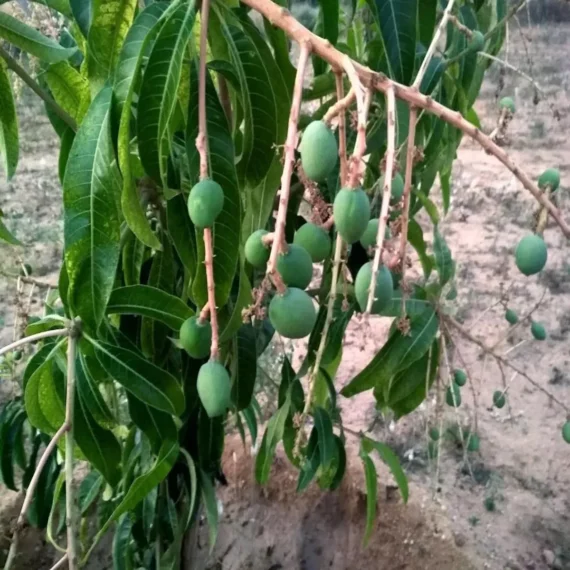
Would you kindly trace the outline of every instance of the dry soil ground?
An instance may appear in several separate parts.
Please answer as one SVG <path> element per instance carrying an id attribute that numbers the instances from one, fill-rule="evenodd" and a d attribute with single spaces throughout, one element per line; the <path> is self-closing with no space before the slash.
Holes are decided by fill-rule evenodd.
<path id="1" fill-rule="evenodd" d="M 452 428 L 458 419 L 452 410 L 437 418 L 432 400 L 411 417 L 394 425 L 376 420 L 372 399 L 366 394 L 346 408 L 346 424 L 355 429 L 366 429 L 374 422 L 373 435 L 390 443 L 399 454 L 412 482 L 411 504 L 405 508 L 389 492 L 381 493 L 378 526 L 368 551 L 361 555 L 359 548 L 363 517 L 362 476 L 357 460 L 351 461 L 350 480 L 338 493 L 324 497 L 314 489 L 295 497 L 291 472 L 282 458 L 275 463 L 273 483 L 263 492 L 251 483 L 250 458 L 235 441 L 230 443 L 225 458 L 230 486 L 221 492 L 224 505 L 220 542 L 209 567 L 227 570 L 240 568 L 271 569 L 363 568 L 460 570 L 473 568 L 536 570 L 570 567 L 570 451 L 559 436 L 565 414 L 547 396 L 524 379 L 505 369 L 510 407 L 498 412 L 490 406 L 492 392 L 502 385 L 500 370 L 464 339 L 455 336 L 458 348 L 451 353 L 452 366 L 461 365 L 461 355 L 471 376 L 459 417 L 465 427 L 476 422 L 481 441 L 481 453 L 470 454 L 468 466 L 450 437 L 442 442 L 439 465 L 427 458 L 426 426 L 440 421 Z M 513 250 L 519 238 L 531 228 L 537 205 L 510 173 L 469 141 L 463 142 L 454 171 L 452 209 L 441 226 L 458 262 L 458 298 L 451 307 L 469 330 L 489 344 L 498 341 L 506 331 L 502 305 L 496 305 L 502 290 L 509 288 L 509 305 L 524 315 L 545 295 L 534 317 L 544 323 L 549 333 L 546 342 L 531 341 L 527 326 L 521 327 L 499 346 L 517 365 L 561 400 L 570 403 L 570 265 L 567 243 L 552 224 L 544 233 L 550 249 L 547 270 L 538 278 L 521 278 L 513 263 Z M 549 100 L 533 105 L 533 88 L 517 75 L 508 72 L 502 94 L 514 95 L 518 110 L 508 132 L 512 156 L 534 177 L 549 165 L 559 167 L 563 177 L 560 206 L 568 211 L 570 182 L 570 66 L 568 62 L 570 25 L 557 25 L 526 30 L 534 75 L 546 92 Z M 57 157 L 52 129 L 24 94 L 22 101 L 22 160 L 14 182 L 0 185 L 0 203 L 10 227 L 30 247 L 16 250 L 43 280 L 55 282 L 62 249 L 61 189 L 57 178 Z M 386 335 L 386 322 L 375 321 L 365 346 L 357 324 L 352 325 L 337 381 L 342 384 L 365 365 Z M 10 339 L 14 322 L 15 279 L 5 276 L 17 272 L 13 250 L 0 245 L 0 343 Z M 19 568 L 48 569 L 53 559 L 39 535 L 29 531 Z M 476 108 L 487 133 L 496 125 L 496 95 L 499 76 L 496 70 L 489 77 Z M 517 29 L 512 27 L 508 60 L 529 72 L 528 58 Z M 0 534 L 5 535 L 14 516 L 16 496 L 6 492 L 1 497 Z M 37 290 L 32 297 L 32 313 L 41 300 Z M 560 121 L 553 120 L 551 105 L 563 116 Z M 5 394 L 11 392 L 9 381 L 0 386 Z M 381 482 L 390 483 L 386 472 L 380 471 Z M 97 568 L 107 567 L 102 558 L 95 563 Z"/>

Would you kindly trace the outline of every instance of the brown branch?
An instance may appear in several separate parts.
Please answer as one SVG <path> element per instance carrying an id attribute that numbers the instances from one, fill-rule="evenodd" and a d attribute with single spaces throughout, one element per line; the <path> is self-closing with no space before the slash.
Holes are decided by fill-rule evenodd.
<path id="1" fill-rule="evenodd" d="M 356 98 L 356 94 L 353 88 L 351 88 L 347 95 L 343 99 L 339 100 L 329 108 L 325 115 L 324 114 L 323 120 L 326 124 L 330 124 L 341 112 L 345 112 L 352 104 Z"/>
<path id="2" fill-rule="evenodd" d="M 399 253 L 399 258 L 401 263 L 402 303 L 402 317 L 406 318 L 406 293 L 407 289 L 405 285 L 406 253 L 408 234 L 410 201 L 412 182 L 412 174 L 414 162 L 415 141 L 417 118 L 417 110 L 413 105 L 410 109 L 409 128 L 408 134 L 405 179 L 403 202 L 402 220 Z"/>
<path id="3" fill-rule="evenodd" d="M 341 186 L 345 186 L 348 173 L 346 143 L 346 114 L 344 108 L 339 114 L 338 125 L 339 147 L 340 174 Z M 343 83 L 343 76 L 342 72 L 338 72 L 335 76 L 337 99 L 343 99 L 344 84 Z"/>
<path id="4" fill-rule="evenodd" d="M 525 372 L 511 363 L 510 361 L 501 355 L 496 353 L 493 349 L 488 347 L 485 343 L 474 336 L 458 322 L 449 315 L 442 315 L 443 320 L 457 331 L 468 340 L 482 349 L 484 353 L 488 354 L 494 358 L 497 362 L 506 366 L 524 377 L 529 383 L 549 397 L 553 401 L 566 411 L 566 413 L 570 413 L 570 408 L 533 379 Z"/>
<path id="5" fill-rule="evenodd" d="M 377 73 L 353 61 L 352 63 L 363 84 L 372 86 L 379 91 L 384 93 L 393 88 L 396 97 L 412 105 L 425 110 L 457 128 L 475 140 L 489 153 L 493 155 L 509 169 L 542 206 L 546 207 L 550 214 L 560 227 L 566 237 L 570 239 L 570 227 L 563 218 L 557 207 L 549 200 L 544 195 L 527 174 L 523 172 L 504 150 L 499 147 L 475 126 L 468 121 L 458 112 L 452 110 L 413 89 L 391 80 L 381 73 Z M 332 46 L 330 42 L 314 34 L 296 20 L 287 9 L 282 8 L 270 0 L 242 0 L 245 4 L 262 14 L 274 25 L 280 28 L 290 37 L 300 43 L 310 41 L 314 53 L 329 63 L 336 72 L 344 69 L 345 55 Z"/>
<path id="6" fill-rule="evenodd" d="M 384 177 L 384 185 L 382 202 L 376 241 L 371 280 L 366 310 L 365 314 L 370 314 L 374 302 L 377 276 L 382 258 L 382 254 L 388 217 L 388 213 L 391 195 L 393 174 L 394 171 L 396 127 L 396 109 L 394 89 L 389 89 L 386 93 L 387 121 L 387 147 L 385 159 L 386 167 Z"/>
<path id="7" fill-rule="evenodd" d="M 275 227 L 275 233 L 269 260 L 267 265 L 266 276 L 270 278 L 279 292 L 283 292 L 285 287 L 277 270 L 278 255 L 286 249 L 285 236 L 286 220 L 290 191 L 291 179 L 295 163 L 295 151 L 298 140 L 298 121 L 302 99 L 302 92 L 305 72 L 311 49 L 311 42 L 305 39 L 301 44 L 301 49 L 298 64 L 289 119 L 288 129 L 285 147 L 284 162 L 279 199 L 279 205 Z"/>

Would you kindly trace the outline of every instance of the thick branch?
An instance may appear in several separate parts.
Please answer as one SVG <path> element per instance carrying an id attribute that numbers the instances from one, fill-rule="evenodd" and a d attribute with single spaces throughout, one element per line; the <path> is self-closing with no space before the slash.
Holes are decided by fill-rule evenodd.
<path id="1" fill-rule="evenodd" d="M 366 310 L 366 314 L 370 314 L 375 298 L 375 294 L 377 278 L 377 274 L 380 267 L 388 217 L 388 213 L 391 196 L 395 154 L 395 142 L 396 134 L 395 130 L 396 122 L 396 115 L 395 94 L 393 89 L 389 89 L 386 93 L 387 123 L 387 148 L 385 158 L 386 167 L 385 167 L 383 195 L 378 227 L 371 280 Z"/>
<path id="2" fill-rule="evenodd" d="M 57 336 L 65 336 L 69 335 L 69 330 L 66 328 L 62 329 L 57 329 L 43 332 L 20 339 L 0 349 L 0 356 L 17 348 L 28 343 L 32 343 L 43 339 L 52 337 Z"/>
<path id="3" fill-rule="evenodd" d="M 276 221 L 274 238 L 266 273 L 273 281 L 278 290 L 285 288 L 277 272 L 277 265 L 278 255 L 286 249 L 285 236 L 285 230 L 288 204 L 289 200 L 291 180 L 295 163 L 295 150 L 297 146 L 298 134 L 298 121 L 302 98 L 302 91 L 306 67 L 311 50 L 311 43 L 305 40 L 301 44 L 301 50 L 298 64 L 290 113 L 287 136 L 285 144 L 284 162 L 279 199 L 279 206 Z"/>
<path id="4" fill-rule="evenodd" d="M 385 93 L 393 87 L 396 97 L 412 105 L 425 110 L 459 129 L 475 140 L 489 153 L 493 155 L 507 167 L 521 182 L 540 204 L 547 208 L 550 214 L 560 227 L 566 237 L 570 238 L 570 227 L 564 220 L 558 208 L 549 200 L 545 196 L 529 177 L 518 167 L 504 150 L 499 147 L 477 128 L 463 117 L 460 113 L 453 111 L 430 98 L 420 93 L 415 89 L 390 80 L 383 74 L 374 72 L 368 68 L 357 63 L 352 62 L 363 84 L 372 86 L 380 91 Z M 345 55 L 332 46 L 328 41 L 315 35 L 297 21 L 288 11 L 269 0 L 243 0 L 244 3 L 263 15 L 274 25 L 285 31 L 288 36 L 301 43 L 310 41 L 314 53 L 329 63 L 336 72 L 344 69 Z"/>

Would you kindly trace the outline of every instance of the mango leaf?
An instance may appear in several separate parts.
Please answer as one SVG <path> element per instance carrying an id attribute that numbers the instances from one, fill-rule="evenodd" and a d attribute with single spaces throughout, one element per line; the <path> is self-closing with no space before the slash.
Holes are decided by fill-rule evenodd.
<path id="1" fill-rule="evenodd" d="M 84 37 L 87 38 L 91 21 L 92 9 L 92 1 L 87 2 L 84 0 L 69 0 L 72 14 L 74 19 L 77 23 Z"/>
<path id="2" fill-rule="evenodd" d="M 221 333 L 220 336 L 220 344 L 233 338 L 243 323 L 242 311 L 253 302 L 252 293 L 252 288 L 244 267 L 245 264 L 243 258 L 240 258 L 240 265 L 239 282 L 237 296 L 233 302 L 229 302 L 219 313 L 219 320 Z M 259 348 L 257 346 L 259 355 Z"/>
<path id="3" fill-rule="evenodd" d="M 158 34 L 144 72 L 139 96 L 137 120 L 137 139 L 140 158 L 145 171 L 158 184 L 167 187 L 166 176 L 166 160 L 170 147 L 168 136 L 168 123 L 177 101 L 177 92 L 182 73 L 182 64 L 188 42 L 191 36 L 195 17 L 194 0 L 179 5 L 167 18 Z"/>
<path id="4" fill-rule="evenodd" d="M 137 0 L 92 0 L 92 14 L 88 37 L 87 66 L 89 78 L 96 91 L 103 85 L 115 69 L 124 40 L 132 23 L 137 5 Z"/>
<path id="5" fill-rule="evenodd" d="M 366 523 L 363 541 L 364 546 L 366 546 L 374 528 L 374 524 L 376 516 L 377 496 L 377 475 L 375 466 L 371 458 L 365 453 L 360 454 L 365 474 L 366 490 L 367 503 L 366 504 Z"/>
<path id="6" fill-rule="evenodd" d="M 199 463 L 204 471 L 212 475 L 217 473 L 219 469 L 224 446 L 224 420 L 223 416 L 210 418 L 202 406 L 199 411 L 198 426 L 198 451 Z"/>
<path id="7" fill-rule="evenodd" d="M 116 422 L 114 417 L 100 391 L 98 384 L 105 380 L 109 381 L 106 373 L 101 367 L 96 359 L 85 354 L 81 353 L 76 366 L 76 383 L 78 392 L 82 402 L 86 409 L 96 422 L 100 424 L 103 428 L 113 428 Z"/>
<path id="8" fill-rule="evenodd" d="M 167 201 L 167 218 L 168 230 L 175 249 L 180 259 L 190 278 L 193 278 L 197 269 L 197 261 L 195 229 L 189 217 L 186 202 L 183 195 L 180 194 Z"/>
<path id="9" fill-rule="evenodd" d="M 448 169 L 444 171 L 440 171 L 440 182 L 443 201 L 444 208 L 444 212 L 447 213 L 450 205 L 451 193 L 451 187 L 450 183 L 451 173 Z"/>
<path id="10" fill-rule="evenodd" d="M 438 0 L 421 0 L 419 5 L 418 22 L 418 39 L 423 45 L 427 49 L 431 42 L 435 28 L 437 10 Z"/>
<path id="11" fill-rule="evenodd" d="M 77 393 L 75 401 L 73 423 L 74 421 L 74 438 L 79 448 L 88 460 L 103 476 L 110 486 L 114 486 L 120 481 L 121 475 L 120 465 L 121 459 L 121 447 L 116 437 L 111 431 L 100 426 L 89 412 L 89 411 Z"/>
<path id="12" fill-rule="evenodd" d="M 0 467 L 1 479 L 4 485 L 9 489 L 14 491 L 18 491 L 14 478 L 14 456 L 17 443 L 18 434 L 22 437 L 22 426 L 26 419 L 26 411 L 15 401 L 11 401 L 3 410 L 0 425 Z"/>
<path id="13" fill-rule="evenodd" d="M 337 456 L 337 449 L 334 437 L 332 422 L 328 413 L 322 407 L 316 407 L 313 414 L 315 426 L 318 436 L 318 444 L 320 455 L 320 464 L 323 470 L 327 470 L 333 461 Z"/>
<path id="14" fill-rule="evenodd" d="M 44 73 L 45 80 L 56 102 L 79 124 L 81 123 L 89 106 L 90 100 L 89 82 L 84 76 L 67 62 L 63 61 L 58 63 L 50 65 Z"/>
<path id="15" fill-rule="evenodd" d="M 337 489 L 340 485 L 343 479 L 346 470 L 347 458 L 346 453 L 345 446 L 342 439 L 336 434 L 334 437 L 337 448 L 338 460 L 338 464 L 336 468 L 335 474 L 327 488 L 332 491 Z"/>
<path id="16" fill-rule="evenodd" d="M 314 427 L 310 435 L 305 454 L 305 460 L 302 464 L 299 473 L 297 488 L 297 492 L 299 493 L 306 489 L 315 476 L 320 464 L 319 436 L 318 438 L 317 431 Z"/>
<path id="17" fill-rule="evenodd" d="M 244 324 L 238 331 L 234 341 L 234 359 L 232 389 L 232 401 L 235 405 L 238 411 L 248 408 L 251 402 L 253 396 L 257 372 L 256 332 L 253 326 Z"/>
<path id="18" fill-rule="evenodd" d="M 17 167 L 19 155 L 19 137 L 18 122 L 10 80 L 8 76 L 6 64 L 3 59 L 0 59 L 0 156 L 7 180 L 11 179 L 15 172 Z M 0 239 L 16 245 L 20 244 L 6 231 L 0 218 Z M 0 17 L 4 13 L 0 12 Z"/>
<path id="19" fill-rule="evenodd" d="M 135 479 L 128 489 L 126 494 L 117 507 L 103 525 L 95 537 L 92 548 L 93 548 L 110 527 L 113 522 L 118 519 L 125 513 L 132 511 L 146 496 L 164 480 L 171 470 L 177 460 L 179 453 L 179 446 L 177 442 L 169 441 L 164 441 L 154 464 L 148 471 Z"/>
<path id="20" fill-rule="evenodd" d="M 367 455 L 373 450 L 376 450 L 381 459 L 389 468 L 399 488 L 404 503 L 407 503 L 409 495 L 408 481 L 406 476 L 396 455 L 389 446 L 381 442 L 375 441 L 369 438 L 363 437 L 361 443 L 361 447 Z"/>
<path id="21" fill-rule="evenodd" d="M 12 245 L 23 245 L 18 239 L 13 236 L 4 224 L 2 220 L 2 215 L 0 215 L 0 240 Z M 0 213 L 1 214 L 1 209 Z"/>
<path id="22" fill-rule="evenodd" d="M 316 34 L 330 41 L 332 45 L 336 45 L 339 33 L 339 0 L 319 0 L 320 9 L 317 24 L 314 30 Z M 326 71 L 327 65 L 323 59 L 317 56 L 313 56 L 314 75 L 318 77 Z"/>
<path id="23" fill-rule="evenodd" d="M 93 346 L 96 356 L 107 373 L 136 397 L 153 408 L 175 415 L 180 415 L 184 410 L 184 393 L 176 378 L 169 373 L 147 360 L 140 354 L 124 348 L 103 342 L 96 342 L 89 338 Z"/>
<path id="24" fill-rule="evenodd" d="M 417 32 L 417 0 L 367 0 L 370 7 L 380 28 L 384 50 L 387 56 L 390 77 L 398 82 L 409 84 L 414 70 Z"/>
<path id="25" fill-rule="evenodd" d="M 127 314 L 143 316 L 160 321 L 175 331 L 179 330 L 185 320 L 191 317 L 195 313 L 186 304 L 177 297 L 160 289 L 146 285 L 135 285 L 113 289 L 107 307 L 107 314 Z"/>
<path id="26" fill-rule="evenodd" d="M 439 213 L 437 207 L 433 201 L 428 197 L 420 190 L 414 188 L 413 193 L 421 203 L 429 216 L 435 227 L 439 222 Z"/>
<path id="27" fill-rule="evenodd" d="M 224 191 L 224 203 L 223 208 L 214 225 L 214 268 L 216 291 L 216 302 L 219 308 L 227 302 L 234 276 L 239 253 L 241 211 L 238 185 L 234 161 L 234 148 L 226 117 L 211 79 L 207 78 L 206 98 L 209 162 L 209 171 L 211 178 L 218 182 Z M 196 68 L 193 64 L 191 71 L 190 88 L 190 102 L 186 137 L 189 166 L 193 181 L 197 181 L 199 172 L 199 157 L 195 142 L 198 132 L 198 109 L 196 104 L 198 83 Z M 207 301 L 207 287 L 205 267 L 203 262 L 205 253 L 202 232 L 196 231 L 198 268 L 192 287 L 192 293 L 195 303 L 199 306 L 204 306 Z"/>
<path id="28" fill-rule="evenodd" d="M 46 361 L 51 359 L 55 354 L 63 345 L 65 341 L 61 341 L 56 344 L 45 344 L 29 359 L 25 369 L 22 380 L 22 389 L 25 391 L 27 385 L 30 379 L 39 367 L 43 365 Z"/>
<path id="29" fill-rule="evenodd" d="M 427 246 L 423 236 L 423 231 L 421 227 L 415 219 L 410 219 L 408 229 L 408 241 L 416 251 L 420 260 L 426 280 L 430 275 L 433 268 L 433 262 L 431 257 L 427 253 Z"/>
<path id="30" fill-rule="evenodd" d="M 95 329 L 103 318 L 107 302 L 114 284 L 115 273 L 120 253 L 120 212 L 118 206 L 121 184 L 119 171 L 116 164 L 111 134 L 110 118 L 111 88 L 107 87 L 101 90 L 93 102 L 73 142 L 65 175 L 63 189 L 65 217 L 64 222 L 65 262 L 69 279 L 69 300 L 75 312 L 89 326 Z"/>
<path id="31" fill-rule="evenodd" d="M 146 251 L 146 246 L 136 236 L 132 231 L 128 231 L 125 236 L 122 252 L 122 267 L 124 284 L 127 286 L 134 286 L 140 282 L 141 271 Z"/>
<path id="32" fill-rule="evenodd" d="M 35 29 L 27 25 L 3 11 L 0 11 L 0 38 L 4 39 L 22 50 L 34 56 L 47 63 L 56 63 L 68 59 L 78 51 L 74 48 L 64 48 L 54 40 L 44 35 Z"/>
<path id="33" fill-rule="evenodd" d="M 250 406 L 241 412 L 250 432 L 252 446 L 256 446 L 258 430 L 257 422 L 254 410 L 251 403 Z"/>
<path id="34" fill-rule="evenodd" d="M 406 296 L 405 306 L 406 316 L 411 317 L 412 318 L 421 314 L 433 304 L 426 298 L 425 290 L 415 285 L 410 292 Z M 389 304 L 381 312 L 381 316 L 396 317 L 402 317 L 402 293 L 401 289 L 396 289 Z"/>
<path id="35" fill-rule="evenodd" d="M 62 415 L 63 405 L 53 387 L 53 378 L 54 364 L 52 358 L 48 358 L 33 372 L 26 385 L 24 396 L 25 406 L 30 424 L 45 433 L 52 434 L 58 429 L 63 419 L 64 413 Z M 43 410 L 48 410 L 48 416 Z M 45 399 L 42 406 L 42 398 L 46 398 Z"/>
<path id="36" fill-rule="evenodd" d="M 365 368 L 346 386 L 341 390 L 341 394 L 347 398 L 367 390 L 385 386 L 395 374 L 404 369 L 424 355 L 430 347 L 439 327 L 439 321 L 436 312 L 430 307 L 420 314 L 410 319 L 410 333 L 404 336 L 397 328 L 392 334 L 382 348 Z"/>
<path id="37" fill-rule="evenodd" d="M 218 532 L 218 527 L 219 523 L 218 518 L 218 505 L 214 487 L 210 478 L 207 474 L 200 470 L 200 472 L 202 499 L 205 507 L 209 530 L 210 553 L 212 552 L 216 543 Z"/>
<path id="38" fill-rule="evenodd" d="M 123 189 L 121 199 L 122 208 L 125 220 L 132 231 L 144 244 L 154 249 L 160 249 L 161 245 L 156 235 L 152 232 L 140 201 L 136 183 L 133 177 L 131 162 L 131 109 L 136 81 L 142 68 L 144 58 L 148 51 L 159 27 L 157 24 L 163 15 L 171 12 L 172 8 L 167 12 L 167 4 L 163 2 L 158 2 L 152 4 L 137 16 L 125 39 L 116 68 L 113 88 L 120 119 L 118 138 L 118 150 L 119 164 L 123 177 Z"/>
<path id="39" fill-rule="evenodd" d="M 288 395 L 286 400 L 276 413 L 272 417 L 269 421 L 261 443 L 259 451 L 256 458 L 255 470 L 255 474 L 257 482 L 264 485 L 268 480 L 274 455 L 277 445 L 283 438 L 284 429 L 291 405 L 291 399 Z"/>
<path id="40" fill-rule="evenodd" d="M 131 570 L 132 559 L 132 523 L 130 513 L 126 513 L 120 518 L 114 533 L 112 550 L 113 564 L 113 568 L 116 570 Z"/>
<path id="41" fill-rule="evenodd" d="M 81 482 L 79 489 L 78 498 L 79 508 L 81 515 L 85 515 L 89 511 L 90 507 L 94 504 L 103 486 L 104 480 L 102 476 L 95 471 L 91 471 Z"/>
<path id="42" fill-rule="evenodd" d="M 440 283 L 442 287 L 454 276 L 455 270 L 455 265 L 449 248 L 445 239 L 440 232 L 438 226 L 435 226 L 434 231 L 434 235 L 433 246 L 436 268 L 439 274 Z"/>

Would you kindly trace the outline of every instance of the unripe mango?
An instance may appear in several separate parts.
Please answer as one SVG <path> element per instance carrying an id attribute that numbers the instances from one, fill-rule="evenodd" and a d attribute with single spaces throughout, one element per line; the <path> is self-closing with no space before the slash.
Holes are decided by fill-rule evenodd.
<path id="1" fill-rule="evenodd" d="M 301 163 L 305 175 L 311 180 L 317 182 L 323 182 L 331 173 L 336 165 L 338 158 L 338 147 L 336 139 L 334 135 L 327 125 L 322 121 L 313 121 L 306 128 L 303 134 L 300 146 Z"/>
<path id="2" fill-rule="evenodd" d="M 379 269 L 377 274 L 375 292 L 371 313 L 374 314 L 379 314 L 392 300 L 394 288 L 392 275 L 388 268 L 382 265 Z M 360 307 L 362 311 L 365 311 L 367 306 L 372 276 L 373 262 L 368 262 L 361 267 L 357 275 L 355 282 L 355 295 Z"/>
<path id="3" fill-rule="evenodd" d="M 277 269 L 283 280 L 287 285 L 301 289 L 305 289 L 311 281 L 313 268 L 311 256 L 303 247 L 295 244 L 288 244 L 288 252 L 278 255 Z"/>
<path id="4" fill-rule="evenodd" d="M 547 247 L 542 237 L 534 234 L 526 236 L 520 240 L 515 252 L 515 258 L 518 269 L 525 275 L 529 276 L 540 272 L 545 266 L 547 259 Z"/>
<path id="5" fill-rule="evenodd" d="M 369 199 L 365 192 L 361 189 L 352 189 L 344 188 L 338 192 L 335 199 L 333 208 L 334 220 L 337 230 L 341 236 L 348 244 L 352 244 L 360 239 L 366 230 L 370 217 L 370 204 Z"/>
<path id="6" fill-rule="evenodd" d="M 200 400 L 208 416 L 212 418 L 223 415 L 230 405 L 231 393 L 231 382 L 229 374 L 222 364 L 215 360 L 211 360 L 202 365 L 199 371 L 197 381 L 197 389 Z"/>
<path id="7" fill-rule="evenodd" d="M 246 241 L 244 249 L 246 259 L 254 268 L 262 269 L 266 264 L 270 256 L 270 247 L 264 244 L 262 240 L 263 237 L 269 233 L 266 230 L 260 229 L 251 234 Z"/>
<path id="8" fill-rule="evenodd" d="M 224 203 L 224 193 L 220 185 L 212 179 L 204 179 L 199 182 L 191 189 L 188 201 L 188 210 L 190 218 L 195 226 L 199 228 L 209 228 L 213 226 L 216 219 L 222 211 Z"/>
<path id="9" fill-rule="evenodd" d="M 317 316 L 313 302 L 310 296 L 304 291 L 297 288 L 289 287 L 284 294 L 276 294 L 273 298 L 269 306 L 269 318 L 272 325 L 278 333 L 287 338 L 296 339 L 305 337 L 310 334 L 316 321 Z"/>
<path id="10" fill-rule="evenodd" d="M 323 228 L 312 223 L 305 223 L 296 231 L 293 242 L 306 250 L 311 257 L 313 262 L 317 263 L 322 261 L 329 256 L 331 249 L 331 240 L 328 234 Z"/>
<path id="11" fill-rule="evenodd" d="M 209 355 L 211 343 L 212 333 L 210 322 L 206 321 L 200 323 L 198 317 L 194 316 L 186 320 L 181 327 L 180 332 L 180 344 L 191 357 L 197 359 L 202 359 Z"/>

